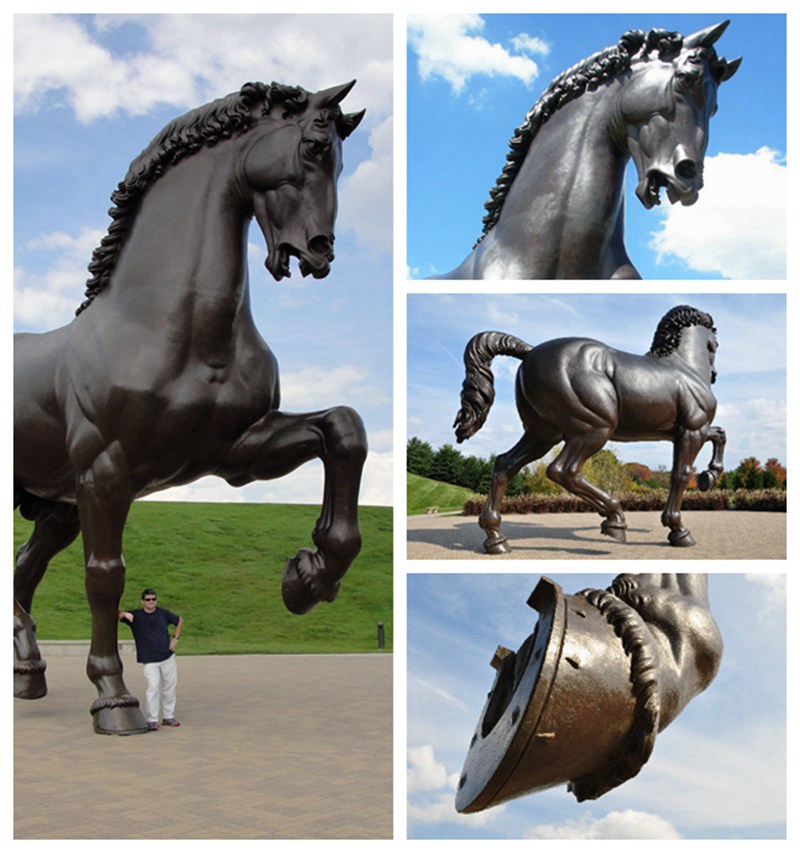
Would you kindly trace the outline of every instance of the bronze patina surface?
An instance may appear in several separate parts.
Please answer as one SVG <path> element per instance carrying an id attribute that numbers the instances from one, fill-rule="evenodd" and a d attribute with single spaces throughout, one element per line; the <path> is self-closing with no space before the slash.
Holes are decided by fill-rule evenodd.
<path id="1" fill-rule="evenodd" d="M 693 697 L 705 689 L 717 674 L 722 652 L 722 639 L 709 609 L 706 574 L 626 574 L 618 576 L 607 590 L 587 590 L 568 596 L 549 578 L 541 578 L 527 603 L 540 613 L 535 628 L 515 652 L 499 646 L 492 663 L 497 675 L 471 741 L 458 787 L 456 806 L 460 812 L 475 812 L 527 794 L 565 784 L 579 801 L 597 798 L 636 775 L 651 756 L 657 733 L 667 727 Z"/>
<path id="2" fill-rule="evenodd" d="M 301 415 L 281 412 L 278 364 L 256 327 L 250 309 L 246 251 L 248 225 L 254 216 L 267 244 L 266 268 L 277 281 L 290 275 L 290 258 L 297 258 L 301 275 L 327 276 L 333 256 L 338 180 L 342 167 L 342 145 L 364 114 L 345 114 L 339 106 L 356 81 L 315 93 L 293 85 L 254 83 L 170 122 L 135 160 L 112 196 L 111 226 L 93 256 L 85 300 L 69 325 L 46 333 L 15 335 L 15 397 L 14 502 L 35 525 L 31 539 L 18 551 L 15 581 L 15 695 L 33 700 L 46 694 L 44 668 L 30 615 L 34 593 L 52 557 L 82 533 L 86 564 L 86 590 L 92 614 L 92 636 L 87 671 L 99 694 L 91 709 L 97 733 L 132 734 L 148 730 L 137 700 L 125 686 L 117 644 L 117 608 L 125 581 L 121 539 L 132 500 L 210 474 L 236 485 L 284 476 L 308 460 L 321 458 L 326 478 L 322 510 L 312 536 L 316 549 L 304 548 L 286 564 L 282 592 L 287 608 L 297 614 L 336 596 L 340 581 L 361 548 L 356 499 L 367 449 L 365 429 L 358 413 L 344 406 Z"/>
<path id="3" fill-rule="evenodd" d="M 511 550 L 500 530 L 500 506 L 509 481 L 527 464 L 542 457 L 562 441 L 565 446 L 546 470 L 549 478 L 588 503 L 604 517 L 600 532 L 624 543 L 627 524 L 620 502 L 584 478 L 583 464 L 609 441 L 671 441 L 674 449 L 669 491 L 661 519 L 671 545 L 684 547 L 696 544 L 689 530 L 683 525 L 680 508 L 699 451 L 708 440 L 714 447 L 708 469 L 697 476 L 699 489 L 709 490 L 723 472 L 724 431 L 713 423 L 718 403 L 710 387 L 716 378 L 715 357 L 718 344 L 712 316 L 689 306 L 675 306 L 659 321 L 650 351 L 642 356 L 626 353 L 587 338 L 559 338 L 534 347 L 513 336 L 494 331 L 479 333 L 470 340 L 464 354 L 466 373 L 461 394 L 461 407 L 454 422 L 458 443 L 470 438 L 483 426 L 495 396 L 491 363 L 496 355 L 513 356 L 521 361 L 516 380 L 516 403 L 525 433 L 512 449 L 496 457 L 489 494 L 478 521 L 487 536 L 483 547 L 493 555 Z"/>
<path id="4" fill-rule="evenodd" d="M 531 109 L 510 140 L 506 163 L 485 205 L 484 230 L 469 256 L 455 269 L 434 279 L 636 279 L 641 278 L 627 253 L 624 238 L 624 177 L 627 163 L 633 158 L 638 177 L 636 196 L 646 209 L 658 205 L 664 188 L 671 203 L 695 204 L 703 184 L 703 170 L 711 118 L 717 110 L 718 87 L 736 73 L 742 59 L 729 62 L 717 55 L 714 45 L 730 23 L 726 21 L 688 36 L 660 29 L 628 31 L 612 46 L 593 55 L 560 74 Z"/>

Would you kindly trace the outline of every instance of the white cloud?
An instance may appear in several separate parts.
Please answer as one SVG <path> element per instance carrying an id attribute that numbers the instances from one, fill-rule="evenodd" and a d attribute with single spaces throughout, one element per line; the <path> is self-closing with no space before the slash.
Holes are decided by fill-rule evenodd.
<path id="1" fill-rule="evenodd" d="M 337 230 L 353 232 L 362 251 L 375 252 L 390 252 L 392 248 L 392 207 L 393 173 L 392 140 L 393 122 L 390 116 L 369 134 L 369 143 L 372 153 L 371 157 L 360 162 L 354 173 L 341 181 L 339 191 L 339 214 Z"/>
<path id="2" fill-rule="evenodd" d="M 142 114 L 155 103 L 182 104 L 192 93 L 186 91 L 186 79 L 177 87 L 175 70 L 171 63 L 154 62 L 152 58 L 115 59 L 78 21 L 66 16 L 22 15 L 15 19 L 15 101 L 17 110 L 35 110 L 45 95 L 57 91 L 62 93 L 63 100 L 71 107 L 79 121 L 86 122 L 123 110 L 133 114 Z"/>
<path id="3" fill-rule="evenodd" d="M 785 400 L 765 398 L 752 398 L 735 403 L 723 403 L 719 405 L 715 422 L 725 427 L 729 437 L 726 467 L 735 468 L 742 459 L 754 455 L 763 463 L 767 458 L 775 457 L 785 463 L 786 455 L 786 434 L 787 412 Z"/>
<path id="4" fill-rule="evenodd" d="M 595 819 L 588 814 L 576 820 L 568 820 L 558 824 L 539 824 L 525 831 L 524 837 L 530 839 L 567 839 L 571 840 L 592 839 L 678 839 L 682 836 L 669 822 L 657 815 L 628 809 L 624 811 L 614 811 L 599 819 Z"/>
<path id="5" fill-rule="evenodd" d="M 308 15 L 170 15 L 96 16 L 86 21 L 62 15 L 19 15 L 15 22 L 15 101 L 17 110 L 35 110 L 45 97 L 57 93 L 62 102 L 72 108 L 78 120 L 85 123 L 120 112 L 139 116 L 159 104 L 187 108 L 235 90 L 248 79 L 274 80 L 319 89 L 345 82 L 356 74 L 364 76 L 352 101 L 368 108 L 369 121 L 380 121 L 391 112 L 391 28 L 387 16 Z M 99 38 L 109 30 L 135 24 L 146 32 L 147 46 L 127 55 L 114 55 L 103 46 Z"/>
<path id="6" fill-rule="evenodd" d="M 521 33 L 511 38 L 511 42 L 514 47 L 520 51 L 532 54 L 548 55 L 550 51 L 550 45 L 545 41 L 537 37 L 533 37 L 525 33 Z"/>
<path id="7" fill-rule="evenodd" d="M 518 326 L 520 321 L 518 313 L 504 309 L 497 303 L 493 301 L 489 301 L 486 307 L 486 318 L 489 323 L 502 330 L 505 326 Z"/>
<path id="8" fill-rule="evenodd" d="M 454 822 L 473 827 L 481 827 L 499 818 L 505 809 L 502 805 L 492 809 L 472 814 L 459 814 L 455 808 L 455 796 L 449 792 L 439 794 L 424 802 L 417 802 L 409 803 L 407 811 L 408 818 L 410 823 L 428 824 L 436 824 L 446 822 Z"/>
<path id="9" fill-rule="evenodd" d="M 374 382 L 369 371 L 359 366 L 346 364 L 337 366 L 331 365 L 310 365 L 298 371 L 281 373 L 281 389 L 282 407 L 288 411 L 298 411 L 303 406 L 312 406 L 315 410 L 348 402 L 351 406 L 360 401 L 375 403 L 387 401 L 386 390 L 380 388 Z"/>
<path id="10" fill-rule="evenodd" d="M 470 78 L 476 75 L 511 77 L 529 85 L 539 76 L 539 67 L 529 56 L 513 55 L 500 44 L 492 44 L 479 34 L 484 29 L 484 22 L 480 15 L 472 14 L 435 16 L 417 15 L 409 16 L 408 40 L 418 57 L 418 70 L 422 80 L 438 77 L 449 83 L 454 94 L 459 94 Z M 536 41 L 523 35 L 516 38 L 523 40 L 513 45 L 517 49 L 529 52 L 536 47 Z M 537 52 L 543 52 L 540 43 Z"/>
<path id="11" fill-rule="evenodd" d="M 653 233 L 649 246 L 657 253 L 657 261 L 680 259 L 691 269 L 708 273 L 719 273 L 730 279 L 769 279 L 784 278 L 786 273 L 786 232 L 787 174 L 778 152 L 764 147 L 751 154 L 720 154 L 705 160 L 705 186 L 696 205 L 688 207 L 673 205 L 665 208 L 660 231 Z"/>
<path id="12" fill-rule="evenodd" d="M 445 766 L 435 759 L 433 745 L 427 744 L 422 746 L 408 748 L 407 789 L 409 794 L 431 791 L 446 787 L 448 783 L 448 776 Z"/>
<path id="13" fill-rule="evenodd" d="M 244 502 L 259 503 L 320 504 L 323 498 L 324 474 L 322 463 L 318 460 L 311 460 L 285 477 L 267 481 L 258 481 L 236 489 L 217 477 L 204 477 L 192 483 L 158 492 L 145 499 L 159 501 L 202 502 Z M 393 458 L 391 452 L 369 452 L 364 466 L 358 503 L 365 506 L 391 506 L 393 502 Z"/>
<path id="14" fill-rule="evenodd" d="M 762 722 L 753 724 L 752 720 L 724 728 L 720 719 L 715 733 L 710 732 L 707 725 L 701 729 L 690 729 L 680 721 L 660 734 L 653 756 L 632 785 L 626 788 L 627 804 L 643 811 L 656 810 L 681 826 L 684 831 L 713 824 L 733 829 L 751 826 L 780 825 L 786 820 L 786 730 L 784 721 L 775 717 L 771 708 L 761 708 Z"/>
<path id="15" fill-rule="evenodd" d="M 768 620 L 777 615 L 785 614 L 786 604 L 786 574 L 772 574 L 746 573 L 745 578 L 748 582 L 754 584 L 758 591 L 757 603 L 760 618 Z"/>
<path id="16" fill-rule="evenodd" d="M 49 264 L 40 276 L 34 277 L 19 263 L 15 269 L 14 306 L 15 322 L 26 329 L 43 330 L 66 324 L 72 319 L 75 310 L 83 299 L 86 280 L 89 276 L 87 266 L 93 250 L 99 243 L 103 235 L 101 230 L 86 227 L 76 234 L 61 232 L 52 232 L 30 241 L 18 251 L 18 262 L 34 254 L 49 257 Z"/>

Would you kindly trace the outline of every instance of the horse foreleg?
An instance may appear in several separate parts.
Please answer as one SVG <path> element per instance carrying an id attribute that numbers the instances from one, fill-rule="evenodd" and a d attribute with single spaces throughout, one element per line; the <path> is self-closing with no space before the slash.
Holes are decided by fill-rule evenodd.
<path id="1" fill-rule="evenodd" d="M 697 482 L 698 488 L 702 491 L 707 491 L 714 487 L 714 486 L 724 471 L 723 455 L 726 442 L 726 433 L 721 427 L 715 426 L 710 426 L 708 432 L 708 440 L 712 442 L 712 457 L 707 470 L 700 473 L 697 477 Z"/>
<path id="2" fill-rule="evenodd" d="M 501 520 L 500 509 L 508 484 L 524 465 L 545 455 L 553 446 L 555 442 L 536 440 L 526 432 L 512 449 L 496 458 L 493 470 L 489 494 L 480 514 L 478 523 L 487 536 L 483 544 L 487 553 L 492 554 L 510 553 L 511 549 L 506 538 L 500 531 Z"/>
<path id="3" fill-rule="evenodd" d="M 45 673 L 46 665 L 41 655 L 35 635 L 36 625 L 30 614 L 35 591 L 44 575 L 52 557 L 72 543 L 78 535 L 80 528 L 75 507 L 66 508 L 58 515 L 46 513 L 36 520 L 30 539 L 18 549 L 14 582 L 14 695 L 19 698 L 34 699 L 43 697 L 47 692 Z"/>
<path id="4" fill-rule="evenodd" d="M 123 668 L 118 649 L 117 633 L 119 603 L 124 590 L 125 566 L 122 554 L 122 535 L 131 501 L 130 494 L 123 479 L 117 476 L 104 454 L 93 469 L 79 476 L 77 486 L 77 498 L 83 536 L 86 573 L 85 583 L 92 621 L 91 643 L 87 664 L 87 675 L 97 689 L 98 697 L 90 708 L 96 733 L 126 735 L 147 732 L 147 724 L 139 709 L 139 702 L 128 690 L 123 679 Z"/>
<path id="5" fill-rule="evenodd" d="M 617 577 L 611 585 L 611 591 L 638 611 L 659 645 L 659 686 L 661 698 L 661 710 L 659 728 L 663 729 L 692 698 L 707 687 L 718 671 L 723 649 L 720 631 L 710 611 L 707 575 L 692 573 L 671 573 L 667 574 L 624 574 Z"/>
<path id="6" fill-rule="evenodd" d="M 282 595 L 287 608 L 294 613 L 305 613 L 321 601 L 332 601 L 337 595 L 341 580 L 360 550 L 361 536 L 358 521 L 357 505 L 361 474 L 367 451 L 366 433 L 359 414 L 347 407 L 335 407 L 324 411 L 307 414 L 290 414 L 271 412 L 256 423 L 236 442 L 222 468 L 223 476 L 234 485 L 261 479 L 274 479 L 285 475 L 312 458 L 321 458 L 324 467 L 325 481 L 322 509 L 312 535 L 317 550 L 303 548 L 287 562 L 282 583 Z"/>
<path id="7" fill-rule="evenodd" d="M 692 474 L 694 461 L 706 438 L 700 431 L 685 430 L 674 440 L 673 465 L 670 478 L 670 487 L 665 507 L 661 517 L 662 525 L 671 528 L 667 538 L 671 545 L 679 547 L 689 547 L 696 544 L 691 532 L 682 525 L 681 509 L 682 499 Z"/>
<path id="8" fill-rule="evenodd" d="M 619 542 L 625 542 L 627 525 L 620 502 L 584 478 L 583 468 L 587 460 L 605 445 L 609 437 L 607 432 L 568 437 L 560 454 L 547 469 L 548 477 L 595 508 L 604 519 L 601 525 L 601 533 L 609 536 Z"/>

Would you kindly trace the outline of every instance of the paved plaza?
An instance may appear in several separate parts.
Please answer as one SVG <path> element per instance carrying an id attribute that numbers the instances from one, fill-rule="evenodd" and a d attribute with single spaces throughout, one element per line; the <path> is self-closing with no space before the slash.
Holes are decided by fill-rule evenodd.
<path id="1" fill-rule="evenodd" d="M 412 516 L 407 519 L 407 558 L 414 560 L 440 559 L 461 560 L 486 559 L 493 561 L 514 559 L 687 560 L 757 560 L 786 559 L 786 513 L 736 511 L 683 511 L 684 523 L 692 532 L 697 544 L 689 549 L 670 546 L 658 512 L 627 512 L 627 543 L 621 544 L 600 533 L 601 516 L 593 513 L 553 513 L 503 516 L 502 529 L 512 549 L 511 554 L 488 556 L 482 544 L 485 537 L 476 516 L 448 515 L 428 515 Z"/>
<path id="2" fill-rule="evenodd" d="M 14 838 L 19 839 L 378 839 L 392 836 L 392 655 L 180 656 L 177 715 L 182 727 L 128 737 L 94 735 L 88 708 L 96 694 L 85 674 L 85 655 L 47 655 L 49 695 L 37 701 L 15 700 Z M 124 654 L 127 684 L 142 700 L 145 682 L 135 659 Z"/>

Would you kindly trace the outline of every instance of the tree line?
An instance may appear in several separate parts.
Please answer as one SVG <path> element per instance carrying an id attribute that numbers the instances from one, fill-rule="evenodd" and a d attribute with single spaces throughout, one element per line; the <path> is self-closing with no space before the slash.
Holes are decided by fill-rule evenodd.
<path id="1" fill-rule="evenodd" d="M 480 494 L 488 494 L 495 457 L 485 458 L 465 455 L 451 445 L 446 444 L 436 450 L 428 443 L 414 437 L 407 442 L 407 472 L 423 477 L 459 486 Z M 604 448 L 588 460 L 584 469 L 584 476 L 606 492 L 635 491 L 641 489 L 669 489 L 670 472 L 664 465 L 655 470 L 639 463 L 623 463 L 612 449 Z M 786 489 L 786 468 L 775 458 L 770 458 L 763 464 L 753 456 L 741 461 L 735 469 L 724 472 L 716 487 L 728 490 Z M 522 469 L 509 483 L 506 494 L 511 497 L 529 494 L 559 494 L 564 490 L 545 475 L 547 467 L 561 449 L 557 446 L 545 457 Z"/>

